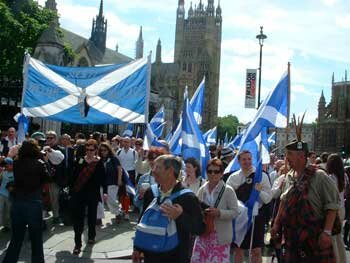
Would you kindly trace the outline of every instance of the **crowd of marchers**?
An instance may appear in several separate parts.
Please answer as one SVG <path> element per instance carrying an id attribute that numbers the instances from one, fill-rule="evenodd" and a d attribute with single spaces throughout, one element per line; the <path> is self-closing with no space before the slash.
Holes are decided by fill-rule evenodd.
<path id="1" fill-rule="evenodd" d="M 97 131 L 88 136 L 78 132 L 73 138 L 69 134 L 58 135 L 53 131 L 35 132 L 18 144 L 15 128 L 11 127 L 2 136 L 0 146 L 0 232 L 11 232 L 11 238 L 3 262 L 17 262 L 26 232 L 29 231 L 32 253 L 32 262 L 45 262 L 43 247 L 43 234 L 48 224 L 73 226 L 75 244 L 71 253 L 80 255 L 83 243 L 92 247 L 96 241 L 96 228 L 104 223 L 104 214 L 106 209 L 114 215 L 116 226 L 129 218 L 129 213 L 137 213 L 139 218 L 135 232 L 133 262 L 172 262 L 176 263 L 199 262 L 230 262 L 243 263 L 248 254 L 250 262 L 261 263 L 263 247 L 270 246 L 273 250 L 273 260 L 286 263 L 303 262 L 346 262 L 346 250 L 350 245 L 349 233 L 350 227 L 350 161 L 337 154 L 324 153 L 319 157 L 309 151 L 306 143 L 296 140 L 286 145 L 283 159 L 270 154 L 270 164 L 264 165 L 262 174 L 253 164 L 253 155 L 248 151 L 236 151 L 228 147 L 213 145 L 209 146 L 211 158 L 205 168 L 194 158 L 183 159 L 170 153 L 168 142 L 160 140 L 162 147 L 144 148 L 142 139 L 117 135 L 110 139 Z M 225 174 L 225 169 L 234 158 L 238 159 L 240 170 Z M 82 240 L 85 218 L 87 218 L 87 242 Z M 247 221 L 240 227 L 242 212 L 247 214 Z"/>

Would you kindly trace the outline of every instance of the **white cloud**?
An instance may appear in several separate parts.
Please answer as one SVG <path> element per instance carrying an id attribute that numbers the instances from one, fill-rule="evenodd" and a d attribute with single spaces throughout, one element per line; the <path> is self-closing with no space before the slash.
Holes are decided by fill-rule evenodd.
<path id="1" fill-rule="evenodd" d="M 350 14 L 347 15 L 339 17 L 336 17 L 336 25 L 343 28 L 348 29 L 350 29 Z"/>
<path id="2" fill-rule="evenodd" d="M 327 6 L 332 6 L 338 1 L 336 0 L 322 0 L 323 3 Z"/>

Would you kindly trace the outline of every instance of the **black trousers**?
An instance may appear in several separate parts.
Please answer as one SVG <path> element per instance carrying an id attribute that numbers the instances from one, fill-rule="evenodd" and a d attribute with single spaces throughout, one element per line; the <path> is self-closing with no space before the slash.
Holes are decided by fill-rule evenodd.
<path id="1" fill-rule="evenodd" d="M 84 230 L 84 222 L 86 209 L 87 209 L 88 225 L 88 239 L 95 239 L 96 233 L 96 225 L 97 213 L 98 197 L 95 198 L 91 196 L 75 196 L 73 202 L 73 212 L 74 228 L 75 238 L 74 236 L 75 242 L 75 247 L 82 247 L 82 234 Z"/>

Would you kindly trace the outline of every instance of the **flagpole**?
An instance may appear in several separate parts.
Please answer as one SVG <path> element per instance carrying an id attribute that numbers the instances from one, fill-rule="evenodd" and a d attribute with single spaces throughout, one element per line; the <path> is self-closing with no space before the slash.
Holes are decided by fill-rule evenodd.
<path id="1" fill-rule="evenodd" d="M 287 123 L 286 130 L 286 142 L 288 145 L 289 137 L 288 139 L 289 131 L 289 126 L 290 112 L 290 108 L 291 86 L 290 69 L 290 62 L 288 62 L 288 93 L 287 110 L 287 121 L 286 125 Z"/>

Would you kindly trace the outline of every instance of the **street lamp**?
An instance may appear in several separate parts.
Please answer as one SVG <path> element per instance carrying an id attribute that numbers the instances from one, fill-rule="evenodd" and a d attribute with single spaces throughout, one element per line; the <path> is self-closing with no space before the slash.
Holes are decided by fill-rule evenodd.
<path id="1" fill-rule="evenodd" d="M 255 37 L 259 40 L 260 49 L 260 53 L 259 68 L 259 75 L 258 92 L 258 109 L 261 103 L 260 101 L 261 89 L 261 80 L 262 62 L 262 49 L 264 41 L 267 37 L 264 33 L 263 35 L 263 26 L 261 26 L 260 29 L 260 34 Z"/>

